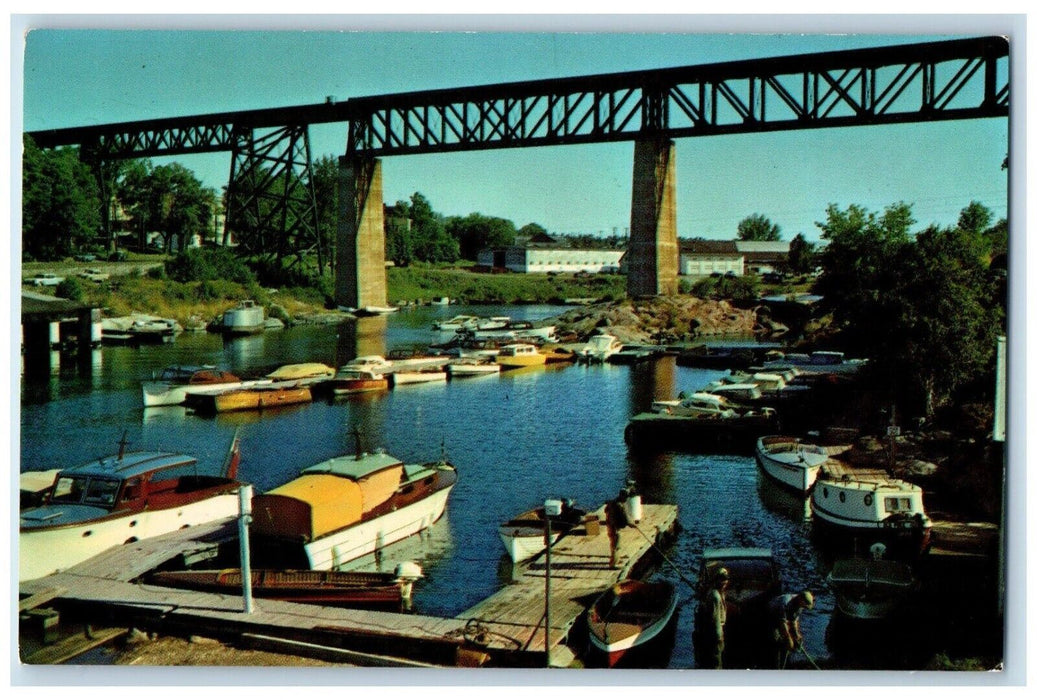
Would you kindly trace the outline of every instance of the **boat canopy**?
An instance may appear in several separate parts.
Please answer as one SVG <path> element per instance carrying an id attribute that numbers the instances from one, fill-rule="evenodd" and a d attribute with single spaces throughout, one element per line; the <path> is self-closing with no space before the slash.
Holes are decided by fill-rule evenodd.
<path id="1" fill-rule="evenodd" d="M 332 376 L 336 373 L 334 369 L 322 363 L 301 363 L 285 365 L 266 375 L 270 379 L 286 381 L 284 380 L 302 379 L 317 376 Z"/>
<path id="2" fill-rule="evenodd" d="M 360 521 L 363 511 L 363 496 L 361 486 L 354 481 L 329 474 L 305 474 L 296 479 L 267 493 L 256 496 L 253 500 L 253 529 L 256 533 L 292 537 L 301 537 L 307 542 Z"/>

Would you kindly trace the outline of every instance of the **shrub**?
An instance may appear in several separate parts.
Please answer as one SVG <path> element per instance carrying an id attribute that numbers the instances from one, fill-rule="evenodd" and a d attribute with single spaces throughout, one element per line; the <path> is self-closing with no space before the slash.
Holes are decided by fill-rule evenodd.
<path id="1" fill-rule="evenodd" d="M 216 280 L 222 279 L 244 284 L 255 281 L 256 277 L 246 264 L 225 248 L 216 248 L 212 249 L 190 249 L 165 262 L 165 271 L 169 278 L 181 282 Z"/>
<path id="2" fill-rule="evenodd" d="M 74 301 L 82 301 L 84 296 L 83 288 L 77 279 L 70 277 L 60 282 L 56 288 L 56 292 L 57 296 Z"/>

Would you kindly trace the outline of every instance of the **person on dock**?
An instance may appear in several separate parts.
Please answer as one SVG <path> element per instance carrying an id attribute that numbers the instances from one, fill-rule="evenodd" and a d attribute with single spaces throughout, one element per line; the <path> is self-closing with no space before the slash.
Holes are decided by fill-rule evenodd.
<path id="1" fill-rule="evenodd" d="M 623 502 L 627 496 L 622 491 L 618 498 L 606 502 L 604 509 L 605 520 L 610 549 L 609 560 L 609 567 L 613 569 L 617 568 L 617 562 L 616 557 L 618 545 L 619 533 L 619 529 L 626 525 L 626 521 Z"/>
<path id="2" fill-rule="evenodd" d="M 693 641 L 697 668 L 723 669 L 722 660 L 725 643 L 724 631 L 727 617 L 726 592 L 729 584 L 729 571 L 721 566 L 714 573 L 708 586 L 700 597 L 696 612 L 693 635 Z"/>
<path id="3" fill-rule="evenodd" d="M 773 629 L 773 646 L 774 654 L 773 659 L 774 667 L 778 669 L 784 669 L 788 661 L 789 655 L 802 645 L 803 640 L 800 628 L 799 618 L 803 609 L 812 609 L 814 605 L 813 595 L 808 589 L 796 594 L 783 594 L 775 597 L 768 603 L 768 613 Z"/>

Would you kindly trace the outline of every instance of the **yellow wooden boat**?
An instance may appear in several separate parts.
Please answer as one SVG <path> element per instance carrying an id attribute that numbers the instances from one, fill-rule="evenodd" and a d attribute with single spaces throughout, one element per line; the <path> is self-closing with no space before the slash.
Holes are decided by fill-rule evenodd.
<path id="1" fill-rule="evenodd" d="M 535 345 L 523 343 L 513 343 L 501 347 L 495 359 L 502 369 L 526 367 L 544 365 L 547 361 L 547 356 L 539 352 Z"/>
<path id="2" fill-rule="evenodd" d="M 266 408 L 312 402 L 312 393 L 308 386 L 293 385 L 289 386 L 267 386 L 213 393 L 188 394 L 187 405 L 200 413 L 215 413 L 245 410 L 260 410 Z"/>

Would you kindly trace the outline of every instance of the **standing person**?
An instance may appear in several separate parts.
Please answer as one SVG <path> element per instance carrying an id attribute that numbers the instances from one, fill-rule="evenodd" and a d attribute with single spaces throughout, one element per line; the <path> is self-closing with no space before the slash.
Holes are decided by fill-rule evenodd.
<path id="1" fill-rule="evenodd" d="M 611 569 L 616 569 L 616 557 L 619 535 L 619 529 L 625 526 L 626 522 L 622 504 L 620 500 L 623 496 L 619 498 L 608 501 L 605 505 L 604 510 L 606 525 L 610 548 L 610 561 L 609 565 Z"/>
<path id="2" fill-rule="evenodd" d="M 785 669 L 790 653 L 802 645 L 802 637 L 799 621 L 800 614 L 803 609 L 813 609 L 814 599 L 812 594 L 808 589 L 796 594 L 785 594 L 777 596 L 768 603 L 768 613 L 773 629 L 773 642 L 774 656 L 773 661 L 776 669 Z"/>
<path id="3" fill-rule="evenodd" d="M 723 669 L 722 660 L 725 643 L 724 631 L 727 617 L 726 592 L 729 584 L 729 571 L 721 566 L 713 576 L 709 588 L 700 598 L 696 612 L 694 634 L 694 642 L 696 667 L 700 668 Z"/>

